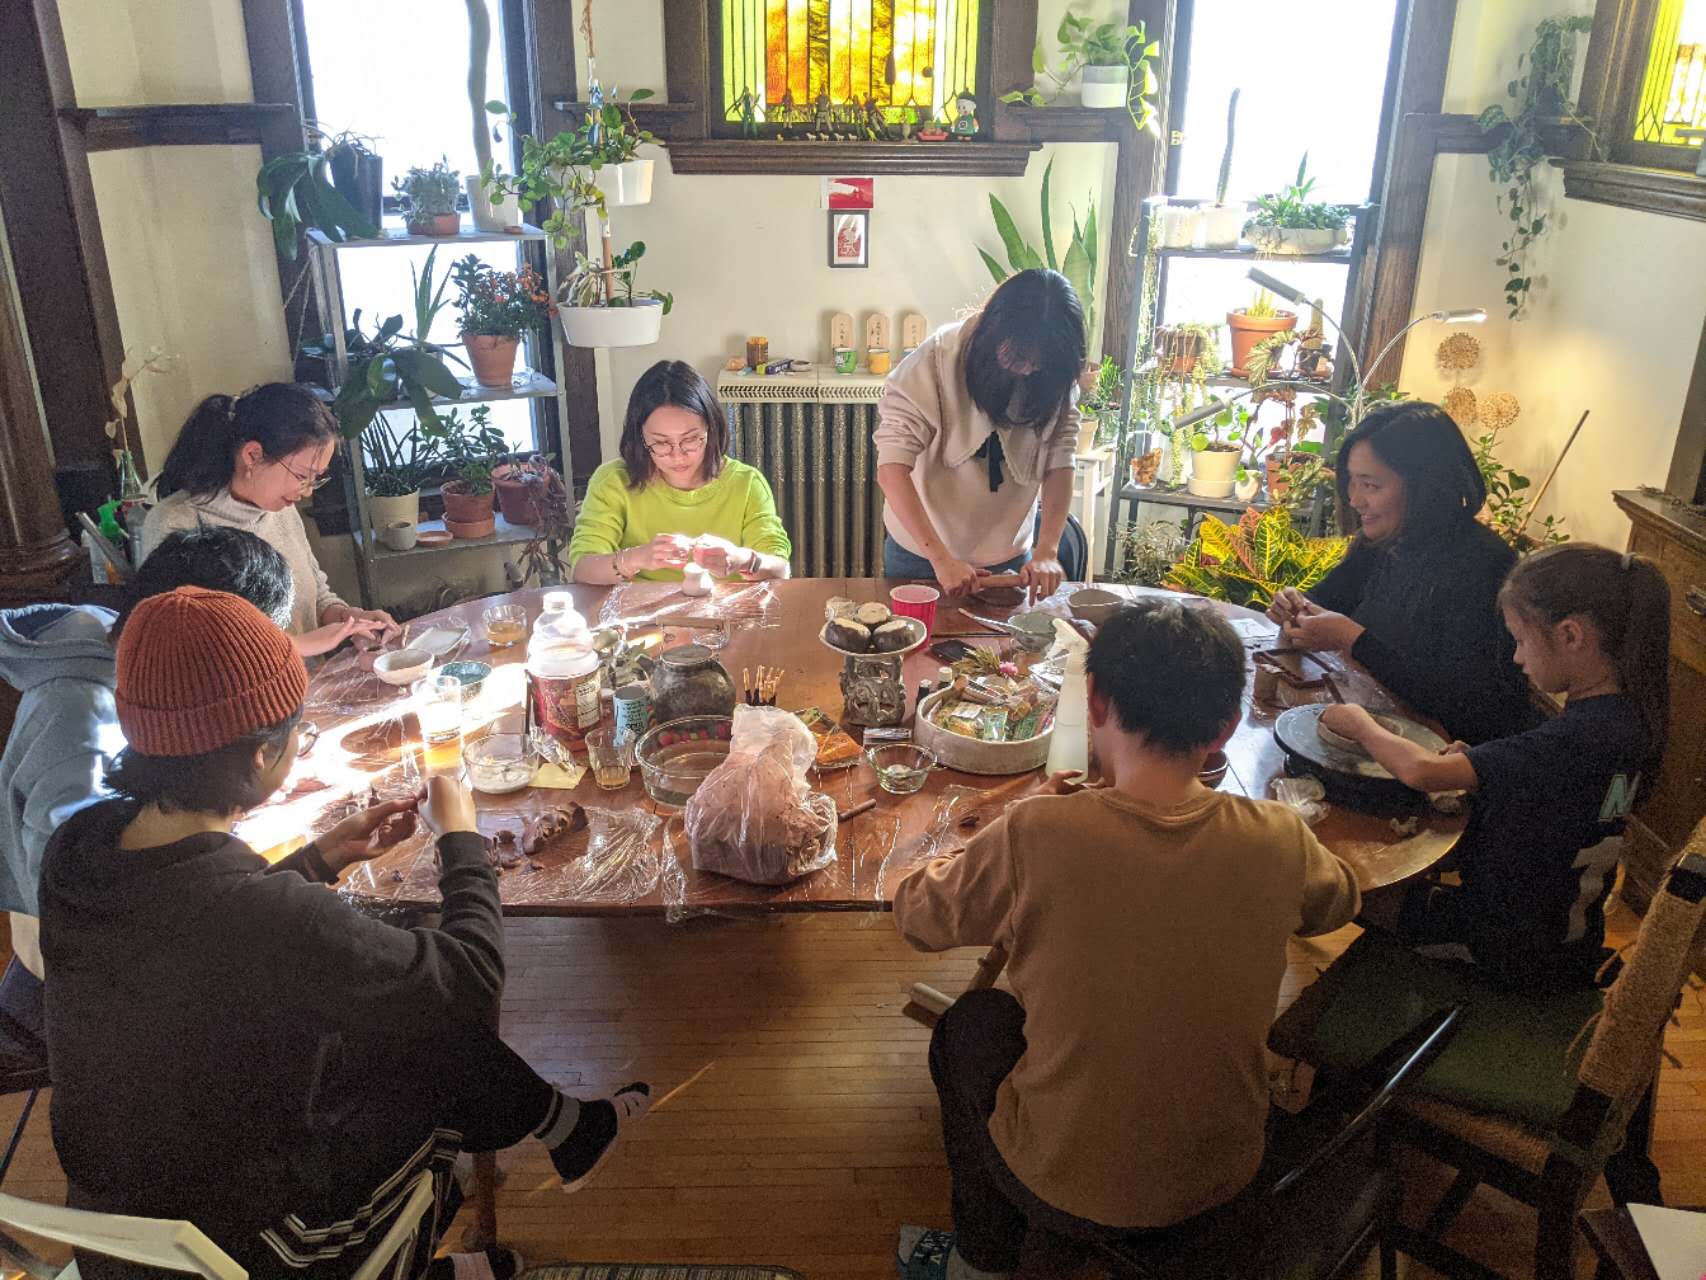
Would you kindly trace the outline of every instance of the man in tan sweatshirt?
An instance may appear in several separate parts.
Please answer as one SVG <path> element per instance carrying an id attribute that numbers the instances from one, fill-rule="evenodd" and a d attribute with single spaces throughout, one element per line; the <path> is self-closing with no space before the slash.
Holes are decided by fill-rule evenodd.
<path id="1" fill-rule="evenodd" d="M 1008 950 L 1011 991 L 968 992 L 938 1022 L 930 1050 L 952 1180 L 955 1235 L 903 1227 L 899 1255 L 905 1275 L 972 1280 L 1013 1270 L 1030 1220 L 1078 1239 L 1172 1226 L 1228 1202 L 1251 1182 L 1263 1157 L 1268 1105 L 1264 1043 L 1285 969 L 1287 937 L 1335 930 L 1355 916 L 1360 896 L 1352 874 L 1293 813 L 1277 804 L 1205 789 L 1196 779 L 1205 757 L 1226 743 L 1241 716 L 1246 664 L 1239 637 L 1214 610 L 1148 599 L 1123 610 L 1100 629 L 1088 659 L 1091 749 L 1106 785 L 1019 801 L 960 853 L 919 867 L 897 889 L 893 911 L 900 934 L 921 951 L 1000 943 Z"/>

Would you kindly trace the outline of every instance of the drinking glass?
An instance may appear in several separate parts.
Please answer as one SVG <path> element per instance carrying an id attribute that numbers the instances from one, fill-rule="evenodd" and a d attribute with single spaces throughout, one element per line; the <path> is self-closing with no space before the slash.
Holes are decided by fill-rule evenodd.
<path id="1" fill-rule="evenodd" d="M 441 745 L 457 740 L 462 733 L 463 691 L 462 682 L 454 676 L 434 675 L 422 681 L 419 714 L 423 738 L 427 745 Z"/>
<path id="2" fill-rule="evenodd" d="M 586 738 L 589 761 L 598 787 L 609 790 L 621 789 L 628 784 L 633 763 L 634 739 L 625 736 L 618 741 L 616 729 L 605 726 L 589 733 Z"/>
<path id="3" fill-rule="evenodd" d="M 522 606 L 511 604 L 499 604 L 486 609 L 483 615 L 483 619 L 489 647 L 493 649 L 508 648 L 524 640 L 527 634 L 527 612 Z"/>

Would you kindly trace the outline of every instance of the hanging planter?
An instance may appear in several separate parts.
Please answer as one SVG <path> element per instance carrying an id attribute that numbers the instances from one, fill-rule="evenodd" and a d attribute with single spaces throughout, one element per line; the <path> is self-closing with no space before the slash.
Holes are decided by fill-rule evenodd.
<path id="1" fill-rule="evenodd" d="M 658 341 L 665 309 L 662 303 L 654 300 L 637 300 L 629 306 L 560 307 L 558 313 L 565 339 L 569 346 L 592 348 L 617 348 L 649 345 Z"/>
<path id="2" fill-rule="evenodd" d="M 649 204 L 651 200 L 655 162 L 651 159 L 633 159 L 623 163 L 607 164 L 592 174 L 592 180 L 604 192 L 606 206 L 635 206 Z"/>

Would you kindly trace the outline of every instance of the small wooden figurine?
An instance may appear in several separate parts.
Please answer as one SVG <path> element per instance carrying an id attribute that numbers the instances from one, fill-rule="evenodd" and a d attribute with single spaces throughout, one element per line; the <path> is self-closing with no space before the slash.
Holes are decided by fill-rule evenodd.
<path id="1" fill-rule="evenodd" d="M 956 100 L 957 113 L 952 123 L 951 130 L 957 141 L 968 141 L 976 137 L 980 130 L 977 114 L 977 102 L 974 96 L 962 93 Z"/>

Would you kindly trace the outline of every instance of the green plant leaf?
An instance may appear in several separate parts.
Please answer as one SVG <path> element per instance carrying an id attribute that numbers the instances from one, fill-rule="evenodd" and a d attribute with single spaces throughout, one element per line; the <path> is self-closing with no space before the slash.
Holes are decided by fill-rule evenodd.
<path id="1" fill-rule="evenodd" d="M 993 217 L 1011 267 L 1015 273 L 1042 264 L 1036 253 L 1025 242 L 1010 214 L 998 198 L 991 193 L 989 200 Z"/>
<path id="2" fill-rule="evenodd" d="M 655 95 L 655 91 L 648 88 L 640 88 L 632 91 L 629 96 L 629 104 L 652 99 Z"/>
<path id="3" fill-rule="evenodd" d="M 979 247 L 977 251 L 998 285 L 1006 280 L 1010 273 L 1004 268 L 985 250 Z"/>
<path id="4" fill-rule="evenodd" d="M 1041 221 L 1043 243 L 1048 269 L 1059 271 L 1053 242 L 1050 194 L 1053 161 L 1052 156 L 1045 168 L 1042 182 L 1041 197 Z"/>
<path id="5" fill-rule="evenodd" d="M 1066 254 L 1062 269 L 1062 273 L 1079 297 L 1085 311 L 1088 328 L 1088 315 L 1094 304 L 1093 294 L 1095 282 L 1091 261 L 1084 251 L 1081 240 L 1075 237 Z"/>
<path id="6" fill-rule="evenodd" d="M 1040 44 L 1033 49 L 1032 66 L 1035 74 L 1043 74 L 1046 70 L 1047 64 L 1045 54 Z"/>

